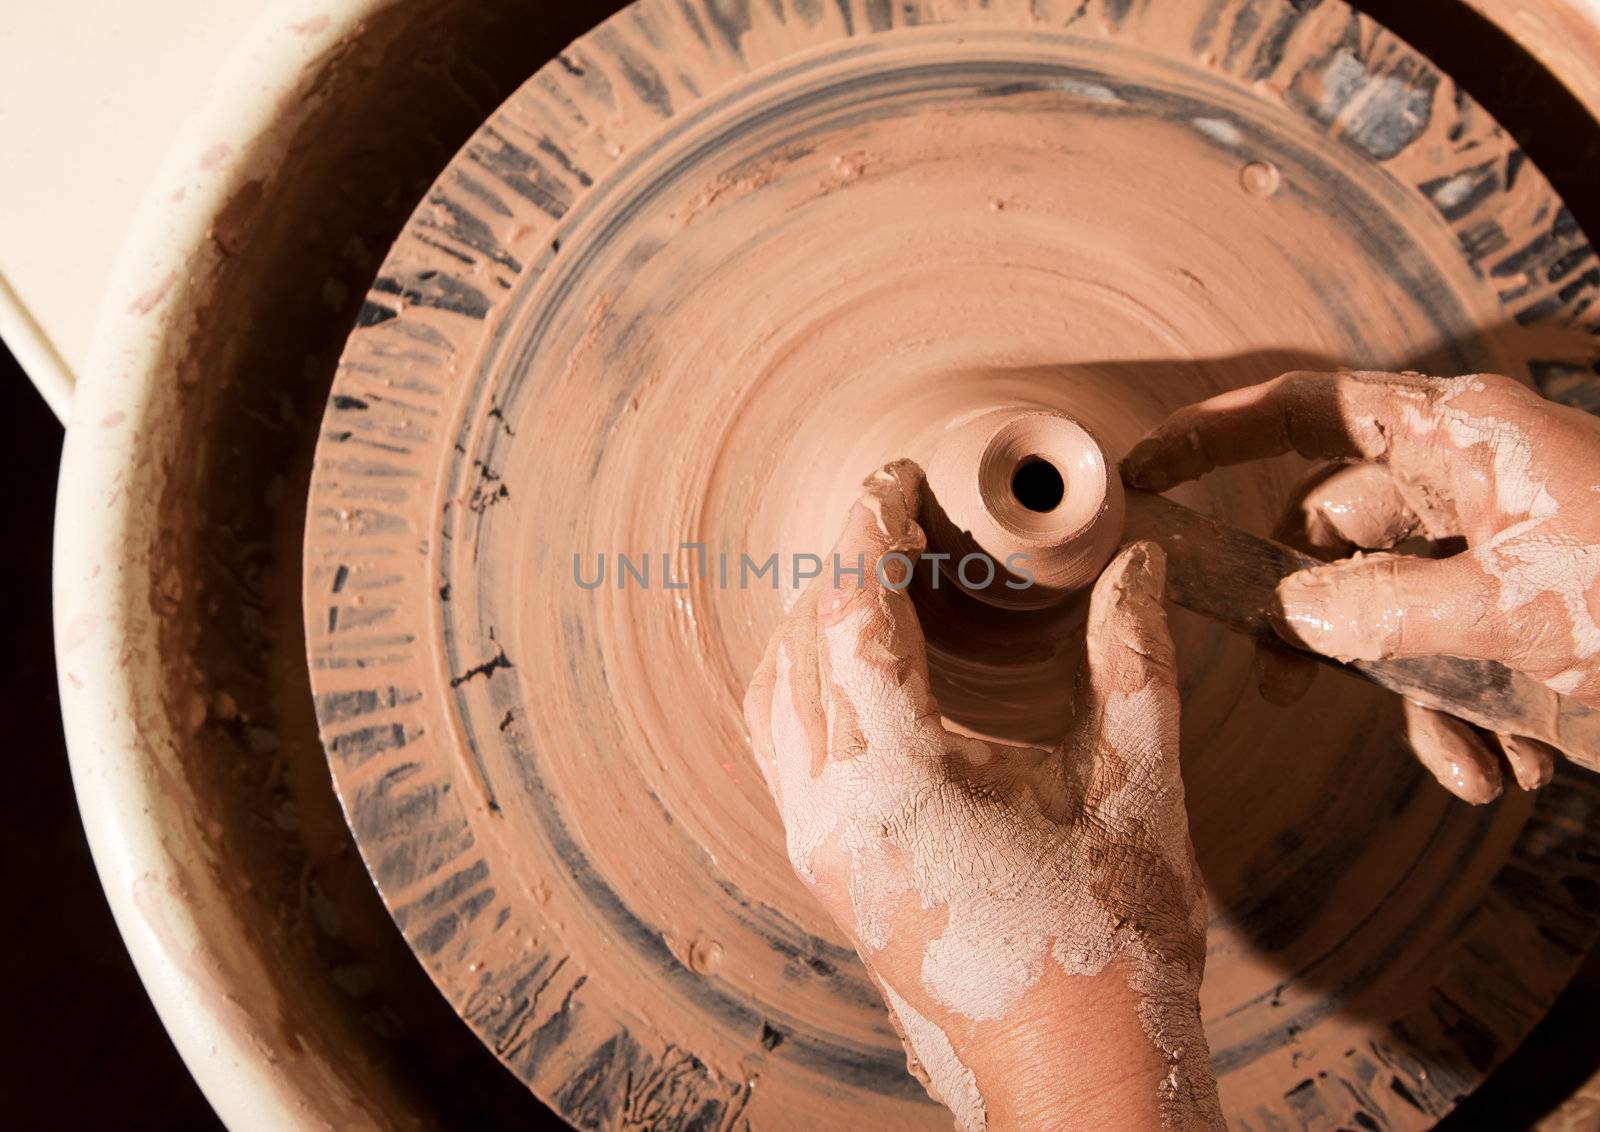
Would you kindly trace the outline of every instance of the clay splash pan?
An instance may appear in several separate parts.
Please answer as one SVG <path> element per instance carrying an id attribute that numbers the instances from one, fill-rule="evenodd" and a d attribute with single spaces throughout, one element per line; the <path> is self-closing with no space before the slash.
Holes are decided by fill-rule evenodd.
<path id="1" fill-rule="evenodd" d="M 1595 282 L 1574 269 L 1588 248 L 1570 214 L 1497 124 L 1408 46 L 1341 4 L 1096 0 L 1055 4 L 673 3 L 642 0 L 570 47 L 491 117 L 435 184 L 383 266 L 344 354 L 322 430 L 311 492 L 304 596 L 318 718 L 337 788 L 369 869 L 408 941 L 458 1012 L 519 1078 L 576 1125 L 948 1127 L 914 1081 L 866 973 L 788 871 L 777 819 L 748 755 L 738 700 L 790 589 L 721 582 L 716 554 L 825 551 L 861 476 L 892 457 L 925 458 L 951 420 L 1017 400 L 1070 412 L 1117 455 L 1174 406 L 1295 367 L 1510 372 L 1574 403 L 1594 398 Z M 1182 615 L 1174 619 L 1184 676 L 1184 763 L 1196 846 L 1213 908 L 1203 1010 L 1231 1126 L 1429 1127 L 1519 1042 L 1557 995 L 1595 935 L 1596 784 L 1566 768 L 1545 790 L 1471 809 L 1439 791 L 1403 752 L 1393 705 L 1369 687 L 1329 675 L 1293 710 L 1258 699 L 1247 644 Z M 1283 462 L 1218 474 L 1182 498 L 1244 527 L 1266 530 L 1303 468 Z M 584 587 L 602 553 L 653 561 L 652 585 Z"/>

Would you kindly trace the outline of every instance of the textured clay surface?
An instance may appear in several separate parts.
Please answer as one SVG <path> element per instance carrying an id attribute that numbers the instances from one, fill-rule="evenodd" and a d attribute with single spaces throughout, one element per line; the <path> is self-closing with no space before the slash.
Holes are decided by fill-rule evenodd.
<path id="1" fill-rule="evenodd" d="M 681 1128 L 814 1125 L 949 1126 L 912 1077 L 876 986 L 789 868 L 781 825 L 750 751 L 739 699 L 812 554 L 825 556 L 863 476 L 899 457 L 927 464 L 952 423 L 1002 404 L 1040 404 L 1082 421 L 1114 460 L 1178 405 L 1298 368 L 1509 374 L 1573 404 L 1593 398 L 1593 255 L 1577 225 L 1508 136 L 1427 61 L 1341 4 L 1154 2 L 676 4 L 644 0 L 572 46 L 495 114 L 436 184 L 382 269 L 345 354 L 320 440 L 309 513 L 305 601 L 317 710 L 336 783 L 369 867 L 406 937 L 458 1011 L 512 1070 L 575 1124 Z M 1211 918 L 1201 1007 L 1231 1126 L 1426 1127 L 1455 1104 L 1535 1024 L 1592 939 L 1597 788 L 1563 767 L 1549 787 L 1473 809 L 1447 797 L 1398 745 L 1398 709 L 1374 688 L 1325 676 L 1293 710 L 1258 697 L 1249 643 L 1176 611 L 1185 794 Z M 1070 658 L 998 617 L 992 639 L 929 636 L 931 687 L 951 724 L 1013 743 L 1066 732 Z M 1216 473 L 1175 496 L 1250 530 L 1267 531 L 1306 467 L 1289 459 Z M 778 570 L 742 580 L 743 553 Z"/>

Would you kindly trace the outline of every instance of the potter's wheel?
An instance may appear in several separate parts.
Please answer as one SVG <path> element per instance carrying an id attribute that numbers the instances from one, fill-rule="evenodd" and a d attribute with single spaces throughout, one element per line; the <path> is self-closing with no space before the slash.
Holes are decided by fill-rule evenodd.
<path id="1" fill-rule="evenodd" d="M 339 793 L 372 873 L 405 935 L 451 1002 L 511 1069 L 575 1124 L 715 1127 L 801 1122 L 947 1127 L 910 1076 L 876 993 L 848 947 L 790 875 L 773 810 L 747 753 L 737 701 L 790 588 L 739 587 L 739 554 L 826 552 L 860 476 L 899 455 L 925 459 L 949 420 L 999 402 L 1033 400 L 1083 419 L 1116 455 L 1175 405 L 1297 366 L 1513 372 L 1570 401 L 1592 395 L 1595 286 L 1582 234 L 1507 136 L 1418 55 L 1341 5 L 1073 2 L 951 14 L 956 5 L 798 4 L 781 20 L 768 5 L 643 3 L 578 42 L 501 108 L 437 183 L 387 260 L 344 357 L 318 451 L 308 538 L 305 605 L 319 717 Z M 1184 763 L 1196 847 L 1213 903 L 1204 1008 L 1225 1108 L 1237 1128 L 1296 1122 L 1423 1128 L 1451 1107 L 1532 1027 L 1588 948 L 1600 807 L 1595 781 L 1565 768 L 1547 789 L 1476 810 L 1449 800 L 1400 750 L 1392 704 L 1363 685 L 1324 675 L 1305 704 L 1283 711 L 1258 700 L 1247 645 L 1193 619 L 1175 619 L 1186 693 Z M 1301 470 L 1283 462 L 1215 477 L 1187 499 L 1264 530 Z M 651 558 L 650 586 L 617 587 L 617 554 Z"/>

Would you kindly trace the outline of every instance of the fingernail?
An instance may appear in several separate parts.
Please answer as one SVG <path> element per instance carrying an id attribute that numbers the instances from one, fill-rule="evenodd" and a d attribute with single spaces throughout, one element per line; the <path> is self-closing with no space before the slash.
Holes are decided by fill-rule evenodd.
<path id="1" fill-rule="evenodd" d="M 1136 488 L 1154 492 L 1163 492 L 1173 486 L 1171 478 L 1159 463 L 1161 447 L 1156 441 L 1146 440 L 1138 443 L 1121 462 L 1120 471 L 1125 483 Z"/>
<path id="2" fill-rule="evenodd" d="M 868 477 L 864 484 L 868 489 L 881 493 L 893 492 L 909 514 L 914 514 L 919 505 L 924 473 L 916 463 L 908 459 L 899 459 L 886 464 Z"/>
<path id="3" fill-rule="evenodd" d="M 1463 755 L 1459 760 L 1449 764 L 1441 771 L 1435 771 L 1435 778 L 1452 794 L 1471 805 L 1485 805 L 1496 800 L 1503 792 L 1503 782 L 1498 766 L 1492 762 L 1480 762 Z"/>
<path id="4" fill-rule="evenodd" d="M 1126 545 L 1107 568 L 1106 573 L 1112 576 L 1115 586 L 1113 593 L 1114 600 L 1120 604 L 1132 599 L 1135 595 L 1162 588 L 1165 576 L 1165 556 L 1160 546 L 1151 540 L 1139 540 Z"/>
<path id="5" fill-rule="evenodd" d="M 1354 645 L 1354 635 L 1348 611 L 1343 609 L 1337 587 L 1316 571 L 1306 570 L 1285 577 L 1277 587 L 1279 608 L 1274 615 L 1275 625 L 1286 640 L 1312 651 L 1346 660 Z"/>
<path id="6" fill-rule="evenodd" d="M 1159 585 L 1165 583 L 1166 555 L 1160 544 L 1152 540 L 1140 540 L 1130 545 L 1137 556 L 1136 563 L 1144 578 Z"/>
<path id="7" fill-rule="evenodd" d="M 1499 763 L 1480 737 L 1464 721 L 1406 699 L 1404 706 L 1406 733 L 1414 753 L 1425 768 L 1451 793 L 1469 804 L 1482 805 L 1499 798 L 1503 788 Z"/>
<path id="8" fill-rule="evenodd" d="M 1519 787 L 1525 791 L 1538 790 L 1553 778 L 1555 767 L 1555 759 L 1560 753 L 1553 747 L 1540 741 L 1501 733 L 1498 737 L 1503 752 Z"/>

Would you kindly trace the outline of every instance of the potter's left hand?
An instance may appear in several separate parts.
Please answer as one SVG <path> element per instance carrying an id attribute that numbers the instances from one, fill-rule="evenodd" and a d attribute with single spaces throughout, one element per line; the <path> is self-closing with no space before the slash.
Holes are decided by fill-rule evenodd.
<path id="1" fill-rule="evenodd" d="M 1161 603 L 1165 557 L 1151 542 L 1129 546 L 1108 567 L 1090 596 L 1086 659 L 1075 690 L 1074 724 L 1062 743 L 1050 751 L 979 741 L 947 730 L 930 690 L 924 638 L 910 594 L 880 582 L 879 563 L 893 585 L 926 545 L 917 517 L 924 481 L 915 465 L 900 461 L 872 476 L 851 512 L 836 552 L 846 564 L 865 556 L 864 578 L 822 575 L 802 594 L 769 646 L 744 702 L 755 753 L 783 819 L 792 867 L 852 940 L 885 995 L 914 1071 L 966 1128 L 1059 1127 L 1222 1127 L 1197 1000 L 1205 952 L 1205 905 L 1189 838 L 1178 760 L 1178 701 L 1172 645 Z"/>

